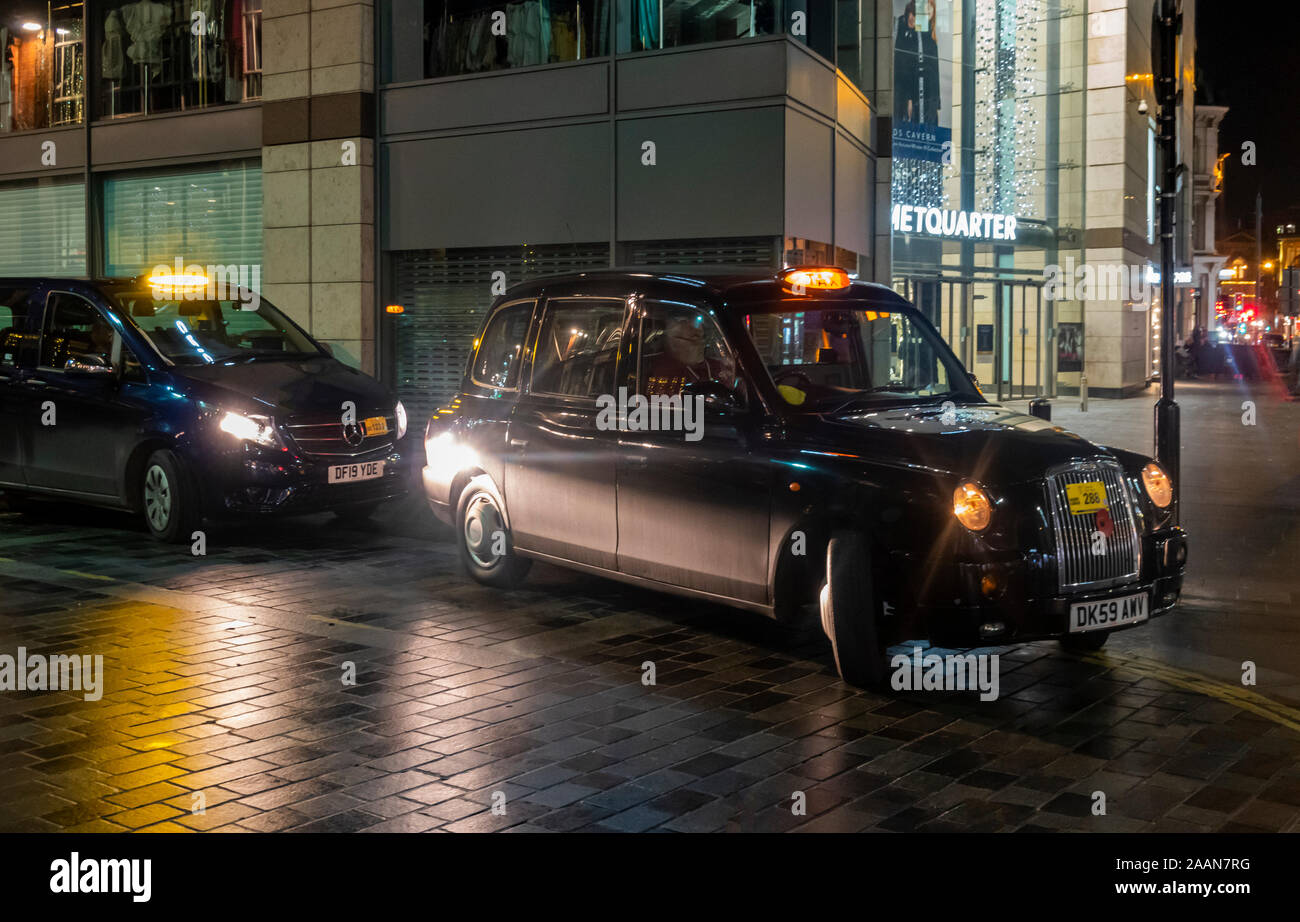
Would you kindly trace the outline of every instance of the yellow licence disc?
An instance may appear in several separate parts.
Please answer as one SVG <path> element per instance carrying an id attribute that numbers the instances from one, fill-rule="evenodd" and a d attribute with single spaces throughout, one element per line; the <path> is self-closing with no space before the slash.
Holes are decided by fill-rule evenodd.
<path id="1" fill-rule="evenodd" d="M 364 420 L 364 431 L 366 436 L 373 436 L 384 435 L 388 433 L 388 425 L 385 417 L 372 417 Z"/>
<path id="2" fill-rule="evenodd" d="M 1079 515 L 1091 513 L 1107 507 L 1105 487 L 1102 482 L 1095 481 L 1082 483 L 1066 485 L 1068 503 L 1071 515 Z"/>

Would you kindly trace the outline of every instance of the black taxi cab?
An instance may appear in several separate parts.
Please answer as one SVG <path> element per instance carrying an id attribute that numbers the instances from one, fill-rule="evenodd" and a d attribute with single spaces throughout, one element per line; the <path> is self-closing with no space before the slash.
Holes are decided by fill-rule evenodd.
<path id="1" fill-rule="evenodd" d="M 1142 454 L 1096 445 L 1045 420 L 990 403 L 926 318 L 889 288 L 852 279 L 840 268 L 804 268 L 778 273 L 593 271 L 518 285 L 493 302 L 471 352 L 460 393 L 427 421 L 423 486 L 434 513 L 454 526 L 462 560 L 474 579 L 504 588 L 518 583 L 536 559 L 686 596 L 723 602 L 791 623 L 818 611 L 844 680 L 869 685 L 884 681 L 886 645 L 921 637 L 949 647 L 976 647 L 1055 637 L 1074 649 L 1097 649 L 1111 633 L 1171 611 L 1179 598 L 1187 551 L 1168 474 Z"/>

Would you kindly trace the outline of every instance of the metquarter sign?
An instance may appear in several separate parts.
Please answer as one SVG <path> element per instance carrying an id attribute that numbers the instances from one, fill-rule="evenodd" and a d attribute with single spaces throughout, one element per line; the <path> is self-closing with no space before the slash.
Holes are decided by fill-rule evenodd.
<path id="1" fill-rule="evenodd" d="M 924 234 L 941 237 L 1016 241 L 1017 218 L 1010 215 L 950 210 L 931 207 L 894 204 L 892 211 L 892 227 L 895 232 Z"/>

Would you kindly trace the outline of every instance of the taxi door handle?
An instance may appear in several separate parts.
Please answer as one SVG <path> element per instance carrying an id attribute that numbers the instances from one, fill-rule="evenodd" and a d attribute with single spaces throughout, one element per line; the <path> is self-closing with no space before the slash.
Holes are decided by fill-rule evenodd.
<path id="1" fill-rule="evenodd" d="M 511 437 L 509 441 L 510 446 L 520 448 L 525 447 L 528 443 L 528 439 L 520 439 Z"/>

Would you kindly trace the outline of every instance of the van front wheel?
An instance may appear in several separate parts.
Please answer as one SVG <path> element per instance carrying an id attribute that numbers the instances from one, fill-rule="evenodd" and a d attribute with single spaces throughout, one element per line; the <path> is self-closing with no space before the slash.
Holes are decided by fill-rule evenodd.
<path id="1" fill-rule="evenodd" d="M 151 454 L 144 465 L 140 486 L 140 507 L 151 535 L 158 540 L 169 543 L 184 543 L 191 540 L 193 530 L 200 521 L 197 493 L 189 477 L 184 463 L 177 454 L 169 450 L 158 450 Z"/>

